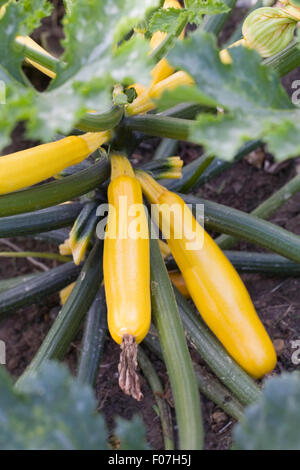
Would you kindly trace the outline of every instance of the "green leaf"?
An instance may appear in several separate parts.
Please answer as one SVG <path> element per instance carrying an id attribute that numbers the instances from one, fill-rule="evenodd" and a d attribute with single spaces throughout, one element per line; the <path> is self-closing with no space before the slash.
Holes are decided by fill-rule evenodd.
<path id="1" fill-rule="evenodd" d="M 91 76 L 91 72 L 85 68 L 92 68 L 93 72 L 98 70 L 99 63 L 102 69 L 96 75 L 99 79 L 103 76 L 103 71 L 110 71 L 110 64 L 106 61 L 110 58 L 117 43 L 146 13 L 147 9 L 154 6 L 155 2 L 148 0 L 141 2 L 137 0 L 104 0 L 100 2 L 97 0 L 79 0 L 74 2 L 72 8 L 69 8 L 63 21 L 65 38 L 63 44 L 65 51 L 62 57 L 64 64 L 57 79 L 53 83 L 53 87 L 56 87 L 77 73 L 81 71 L 81 76 Z M 132 64 L 128 64 L 127 73 L 129 72 Z"/>
<path id="2" fill-rule="evenodd" d="M 200 24 L 204 15 L 211 15 L 229 12 L 228 6 L 221 0 L 185 0 L 185 8 L 181 9 L 169 8 L 167 9 L 161 8 L 154 13 L 150 19 L 148 26 L 148 30 L 152 34 L 157 31 L 164 32 L 170 34 L 175 34 L 184 17 L 186 17 L 186 21 L 191 23 Z"/>
<path id="3" fill-rule="evenodd" d="M 71 9 L 73 8 L 74 0 L 63 0 L 64 2 L 65 9 L 68 14 L 70 15 L 71 13 Z"/>
<path id="4" fill-rule="evenodd" d="M 0 373 L 0 421 L 1 425 L 0 446 L 1 450 L 31 450 L 35 449 L 64 450 L 99 450 L 106 449 L 107 432 L 103 417 L 95 414 L 96 402 L 90 387 L 81 384 L 72 378 L 66 367 L 53 362 L 48 362 L 35 374 L 23 381 L 22 393 L 16 391 L 7 373 L 1 368 Z"/>
<path id="5" fill-rule="evenodd" d="M 197 89 L 193 89 L 189 92 L 185 91 L 185 96 L 177 93 L 177 103 L 185 99 L 203 104 L 206 98 L 218 104 L 219 113 L 207 114 L 201 113 L 191 130 L 189 140 L 204 145 L 209 153 L 216 153 L 225 159 L 231 160 L 236 152 L 246 140 L 259 139 L 265 141 L 278 160 L 282 160 L 299 154 L 300 134 L 300 112 L 291 102 L 274 71 L 262 65 L 260 56 L 255 52 L 243 47 L 235 47 L 229 50 L 232 57 L 232 64 L 226 65 L 221 62 L 215 37 L 202 31 L 197 31 L 189 36 L 185 41 L 178 41 L 168 56 L 168 60 L 175 66 L 183 69 L 192 75 L 195 80 Z M 173 104 L 176 104 L 176 92 L 162 95 L 159 106 L 163 108 L 167 99 L 169 104 L 171 96 Z"/>
<path id="6" fill-rule="evenodd" d="M 149 446 L 147 443 L 146 438 L 145 427 L 140 417 L 136 416 L 130 421 L 125 420 L 119 417 L 116 420 L 116 424 L 115 435 L 119 438 L 120 442 L 120 450 L 149 450 Z"/>
<path id="7" fill-rule="evenodd" d="M 230 9 L 226 4 L 226 3 L 221 0 L 185 0 L 185 5 L 189 13 L 189 21 L 192 23 L 200 24 L 202 19 L 203 15 L 212 15 L 224 13 L 228 12 Z"/>
<path id="8" fill-rule="evenodd" d="M 244 418 L 234 427 L 234 448 L 241 450 L 300 450 L 300 437 L 299 433 L 300 411 L 300 375 L 297 371 L 290 374 L 286 373 L 266 380 L 261 397 L 257 403 L 246 408 Z"/>
<path id="9" fill-rule="evenodd" d="M 160 9 L 153 14 L 150 20 L 148 28 L 151 33 L 152 34 L 159 31 L 170 34 L 175 34 L 184 17 L 187 15 L 186 10 L 171 8 L 167 9 Z"/>
<path id="10" fill-rule="evenodd" d="M 34 94 L 35 94 L 33 89 L 21 86 L 10 77 L 7 74 L 0 66 L 0 79 L 4 79 L 5 85 L 6 103 L 0 105 L 0 149 L 9 144 L 10 140 L 10 135 L 17 123 L 23 120 L 35 120 L 36 111 L 33 106 Z"/>
<path id="11" fill-rule="evenodd" d="M 147 84 L 150 80 L 150 71 L 153 64 L 149 56 L 149 42 L 136 34 L 130 39 L 117 44 L 124 33 L 129 31 L 131 27 L 145 15 L 149 7 L 153 7 L 158 1 L 149 0 L 142 2 L 138 0 L 78 0 L 67 4 L 67 12 L 63 22 L 65 37 L 63 43 L 65 50 L 57 71 L 57 75 L 46 92 L 27 95 L 27 89 L 15 82 L 13 84 L 14 101 L 7 97 L 6 106 L 0 107 L 0 122 L 4 122 L 8 113 L 4 108 L 9 109 L 12 113 L 6 126 L 0 130 L 0 147 L 6 146 L 8 135 L 21 115 L 26 120 L 27 134 L 30 138 L 45 141 L 51 140 L 57 132 L 68 134 L 89 108 L 103 113 L 111 105 L 113 85 L 120 82 L 126 85 L 136 82 Z M 16 11 L 9 16 L 13 31 L 6 41 L 14 51 L 15 47 L 13 39 L 18 32 L 20 19 L 17 15 L 18 10 L 13 2 Z M 6 73 L 6 83 L 8 86 L 10 75 L 9 62 L 8 57 L 3 67 L 3 73 Z M 11 52 L 13 65 L 11 69 L 15 72 L 15 66 L 21 62 L 21 54 L 16 58 L 15 52 Z M 6 34 L 4 29 L 0 40 Z M 24 94 L 28 99 L 25 103 Z"/>
<path id="12" fill-rule="evenodd" d="M 39 26 L 40 22 L 43 17 L 48 16 L 51 12 L 52 7 L 47 0 L 23 0 L 17 2 L 13 0 L 6 4 L 4 15 L 0 18 L 0 47 L 1 67 L 7 71 L 9 75 L 10 75 L 22 83 L 27 83 L 21 70 L 21 63 L 24 58 L 23 49 L 21 45 L 16 44 L 14 40 L 17 35 L 27 35 L 34 29 Z"/>

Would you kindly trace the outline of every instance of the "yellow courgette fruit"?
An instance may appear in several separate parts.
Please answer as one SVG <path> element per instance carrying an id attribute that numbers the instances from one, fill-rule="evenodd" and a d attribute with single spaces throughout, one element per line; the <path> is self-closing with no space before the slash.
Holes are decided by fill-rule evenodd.
<path id="1" fill-rule="evenodd" d="M 67 286 L 59 292 L 60 300 L 61 305 L 63 306 L 66 302 L 72 291 L 75 286 L 76 282 L 73 282 Z"/>
<path id="2" fill-rule="evenodd" d="M 86 158 L 100 146 L 110 139 L 110 131 L 105 131 L 96 133 L 87 133 L 80 136 L 70 136 L 54 142 L 44 144 L 25 150 L 0 157 L 0 194 L 4 194 L 21 189 L 42 181 L 55 175 L 64 169 L 80 162 Z"/>
<path id="3" fill-rule="evenodd" d="M 164 58 L 159 61 L 151 71 L 152 81 L 151 86 L 155 84 L 171 75 L 175 70 L 169 63 L 165 58 Z M 151 50 L 153 50 L 166 38 L 166 33 L 161 32 L 157 30 L 152 36 L 150 43 Z M 166 9 L 170 8 L 181 9 L 182 7 L 178 1 L 174 0 L 166 0 L 164 3 L 163 8 Z M 184 30 L 178 38 L 183 39 L 184 35 Z"/>
<path id="4" fill-rule="evenodd" d="M 122 390 L 138 400 L 142 398 L 135 369 L 136 365 L 136 344 L 141 342 L 147 334 L 150 326 L 151 316 L 150 283 L 150 261 L 148 225 L 143 203 L 141 186 L 136 178 L 129 162 L 125 156 L 114 153 L 111 157 L 111 180 L 108 190 L 109 211 L 104 244 L 103 272 L 108 315 L 108 325 L 111 336 L 122 347 L 119 369 L 119 383 Z"/>
<path id="5" fill-rule="evenodd" d="M 190 295 L 183 277 L 181 273 L 178 271 L 168 271 L 169 277 L 172 283 L 186 299 L 190 297 Z"/>
<path id="6" fill-rule="evenodd" d="M 229 49 L 233 47 L 239 46 L 243 46 L 246 47 L 246 44 L 244 39 L 240 39 L 228 47 L 228 49 L 224 49 L 220 51 L 219 56 L 220 56 L 220 60 L 225 64 L 230 64 L 232 63 L 232 59 L 230 55 Z"/>
<path id="7" fill-rule="evenodd" d="M 28 36 L 17 36 L 16 39 L 17 42 L 23 45 L 26 45 L 46 55 L 50 56 L 52 55 L 33 40 L 33 39 Z M 43 66 L 36 62 L 26 57 L 25 60 L 37 69 L 39 70 L 51 78 L 55 78 L 56 77 L 56 73 Z"/>
<path id="8" fill-rule="evenodd" d="M 165 259 L 171 255 L 170 248 L 169 250 L 168 244 L 161 240 L 158 240 L 160 250 L 161 254 L 163 257 Z"/>
<path id="9" fill-rule="evenodd" d="M 172 283 L 180 292 L 185 298 L 189 298 L 190 296 L 184 280 L 182 274 L 178 271 L 176 270 L 172 270 L 168 272 L 169 277 Z M 171 254 L 171 252 L 167 243 L 163 242 L 162 240 L 158 240 L 159 244 L 160 251 L 164 259 L 168 258 Z"/>
<path id="10" fill-rule="evenodd" d="M 165 90 L 173 90 L 180 86 L 189 86 L 195 83 L 191 76 L 187 73 L 183 71 L 179 71 L 162 80 L 140 94 L 131 104 L 127 105 L 126 112 L 129 115 L 144 114 L 151 110 L 155 109 L 156 105 L 152 98 L 159 99 Z"/>
<path id="11" fill-rule="evenodd" d="M 249 295 L 239 275 L 221 250 L 196 220 L 189 209 L 181 198 L 160 185 L 147 173 L 139 171 L 136 174 L 148 199 L 159 212 L 159 225 L 185 281 L 189 293 L 206 323 L 218 338 L 232 357 L 253 377 L 259 378 L 272 370 L 276 364 L 276 354 L 271 341 L 255 310 Z M 180 221 L 184 229 L 178 233 Z M 166 226 L 170 233 L 165 233 Z"/>

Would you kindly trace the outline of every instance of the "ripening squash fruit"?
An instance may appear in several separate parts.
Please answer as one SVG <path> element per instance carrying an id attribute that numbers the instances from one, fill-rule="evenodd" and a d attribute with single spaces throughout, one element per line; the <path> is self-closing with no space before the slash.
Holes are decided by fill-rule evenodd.
<path id="1" fill-rule="evenodd" d="M 269 337 L 257 314 L 244 284 L 233 266 L 214 241 L 198 223 L 181 197 L 169 191 L 158 183 L 148 174 L 139 170 L 136 174 L 141 184 L 144 193 L 154 209 L 152 213 L 155 217 L 166 240 L 173 256 L 182 274 L 189 293 L 204 320 L 236 362 L 253 377 L 258 378 L 273 370 L 276 364 L 276 353 Z"/>
<path id="2" fill-rule="evenodd" d="M 135 370 L 137 365 L 137 344 L 141 342 L 147 334 L 150 326 L 151 316 L 150 283 L 150 261 L 148 223 L 143 204 L 142 192 L 140 184 L 136 178 L 130 163 L 124 155 L 114 153 L 111 157 L 111 181 L 108 188 L 109 211 L 104 244 L 104 257 L 103 262 L 105 290 L 108 314 L 108 325 L 111 336 L 120 345 L 122 350 L 120 358 L 119 371 L 119 384 L 123 391 L 138 400 L 142 398 L 138 377 Z"/>

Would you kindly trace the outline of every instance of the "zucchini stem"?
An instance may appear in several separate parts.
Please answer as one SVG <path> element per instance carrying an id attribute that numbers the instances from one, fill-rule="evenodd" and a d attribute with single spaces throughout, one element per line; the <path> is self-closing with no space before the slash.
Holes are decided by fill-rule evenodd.
<path id="1" fill-rule="evenodd" d="M 143 397 L 140 387 L 139 377 L 136 371 L 137 367 L 137 358 L 138 346 L 135 339 L 134 335 L 125 334 L 123 337 L 121 347 L 120 361 L 118 366 L 119 378 L 119 385 L 122 391 L 126 394 L 132 397 L 138 401 L 141 401 Z"/>
<path id="2" fill-rule="evenodd" d="M 144 375 L 147 380 L 155 398 L 159 412 L 159 416 L 161 421 L 164 444 L 165 450 L 174 450 L 174 439 L 173 432 L 172 419 L 170 407 L 164 397 L 164 391 L 160 380 L 153 365 L 145 352 L 143 348 L 139 347 L 138 356 L 138 362 L 141 369 Z"/>

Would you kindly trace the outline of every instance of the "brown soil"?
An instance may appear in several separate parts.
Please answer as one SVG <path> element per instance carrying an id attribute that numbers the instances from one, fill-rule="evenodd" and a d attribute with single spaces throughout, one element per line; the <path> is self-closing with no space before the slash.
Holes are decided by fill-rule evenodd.
<path id="1" fill-rule="evenodd" d="M 292 371 L 295 367 L 291 361 L 292 352 L 290 341 L 300 338 L 300 326 L 299 311 L 300 297 L 299 280 L 295 278 L 280 278 L 257 275 L 243 275 L 244 280 L 262 320 L 266 326 L 278 351 L 278 363 L 275 374 L 285 370 Z M 272 156 L 262 153 L 262 163 L 258 157 L 254 159 L 260 168 L 243 160 L 200 190 L 200 194 L 209 199 L 249 212 L 292 177 L 295 173 L 297 160 L 290 161 L 276 168 L 272 168 Z M 96 385 L 96 391 L 99 405 L 98 409 L 105 414 L 109 428 L 113 428 L 114 417 L 118 415 L 128 419 L 137 413 L 141 415 L 147 427 L 147 437 L 150 444 L 154 449 L 163 449 L 163 443 L 159 418 L 154 410 L 155 400 L 146 382 L 142 377 L 143 401 L 139 403 L 124 395 L 118 387 L 117 368 L 119 357 L 119 347 L 109 337 L 107 339 Z M 7 346 L 7 368 L 14 377 L 18 377 L 32 359 L 56 317 L 59 307 L 58 295 L 53 295 L 40 303 L 19 311 L 0 323 L 0 339 L 5 341 Z M 205 448 L 210 449 L 226 449 L 230 447 L 233 421 L 210 401 L 202 397 L 205 426 Z M 300 193 L 285 204 L 272 218 L 273 222 L 295 233 L 300 234 Z M 47 42 L 53 52 L 59 52 L 59 41 L 62 35 L 59 26 L 59 15 L 55 14 L 51 20 L 46 20 L 36 36 Z M 0 259 L 0 280 L 39 270 L 27 260 Z M 80 349 L 81 332 L 69 349 L 65 359 L 71 370 L 75 372 Z M 52 245 L 21 238 L 12 241 L 21 248 L 48 251 L 56 249 Z M 180 144 L 180 152 L 186 163 L 201 154 L 201 149 L 192 145 Z M 31 143 L 23 140 L 23 129 L 20 125 L 14 134 L 14 146 L 9 147 L 10 152 L 29 146 Z M 150 354 L 168 395 L 169 391 L 168 378 L 163 364 Z M 136 154 L 137 158 L 148 156 L 159 140 L 154 139 Z M 237 245 L 237 249 L 257 250 L 258 249 L 243 242 Z M 193 352 L 193 358 L 201 363 L 198 355 Z M 34 80 L 41 81 L 41 75 L 37 73 Z M 47 267 L 54 267 L 54 262 L 46 262 Z M 46 82 L 42 81 L 39 87 L 44 89 Z M 2 246 L 0 241 L 0 249 L 7 249 Z"/>

